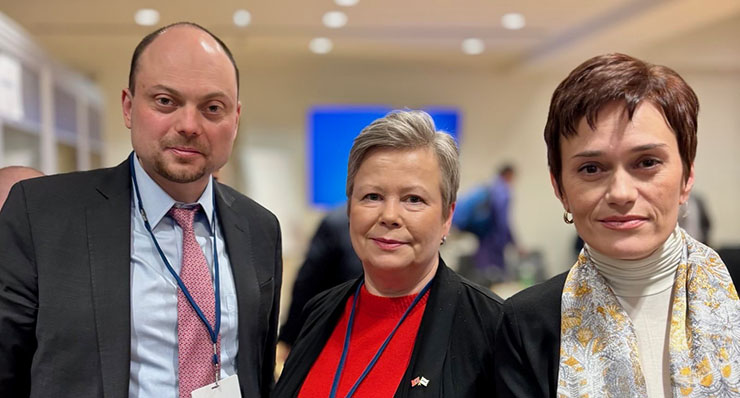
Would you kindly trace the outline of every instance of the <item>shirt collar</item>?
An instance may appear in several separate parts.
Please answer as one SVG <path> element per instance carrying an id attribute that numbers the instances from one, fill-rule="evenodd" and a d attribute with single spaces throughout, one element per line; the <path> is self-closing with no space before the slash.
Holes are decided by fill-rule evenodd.
<path id="1" fill-rule="evenodd" d="M 210 226 L 213 222 L 212 217 L 214 208 L 213 197 L 213 178 L 209 177 L 208 183 L 205 189 L 199 198 L 195 203 L 186 203 L 178 202 L 168 195 L 148 174 L 141 165 L 138 156 L 134 155 L 134 169 L 143 207 L 152 228 L 155 228 L 162 219 L 175 204 L 184 205 L 189 205 L 200 204 L 203 209 L 208 220 Z M 136 208 L 139 206 L 137 201 Z"/>

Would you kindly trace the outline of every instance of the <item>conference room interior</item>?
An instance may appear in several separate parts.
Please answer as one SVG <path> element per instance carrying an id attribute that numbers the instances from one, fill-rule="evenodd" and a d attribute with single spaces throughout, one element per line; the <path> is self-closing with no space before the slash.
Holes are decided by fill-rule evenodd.
<path id="1" fill-rule="evenodd" d="M 342 200 L 347 153 L 319 151 L 338 147 L 333 137 L 347 143 L 360 129 L 317 131 L 316 113 L 381 114 L 391 109 L 424 109 L 451 116 L 461 153 L 461 195 L 490 180 L 500 164 L 514 164 L 518 174 L 512 190 L 511 224 L 521 247 L 538 254 L 546 277 L 562 272 L 573 264 L 575 230 L 562 221 L 563 210 L 550 185 L 543 131 L 551 93 L 568 72 L 587 58 L 607 52 L 621 52 L 677 70 L 696 91 L 700 105 L 694 192 L 702 197 L 712 220 L 711 245 L 716 248 L 740 248 L 740 156 L 740 44 L 740 2 L 729 0 L 536 1 L 448 0 L 343 0 L 180 2 L 11 1 L 0 0 L 0 166 L 27 165 L 49 174 L 117 165 L 131 152 L 130 138 L 121 116 L 121 90 L 126 86 L 131 53 L 139 40 L 158 26 L 179 21 L 196 21 L 222 38 L 233 52 L 241 74 L 240 96 L 242 111 L 238 137 L 230 160 L 218 178 L 275 212 L 282 226 L 284 270 L 282 309 L 287 309 L 293 280 L 321 217 Z M 477 242 L 471 235 L 456 230 L 441 250 L 447 264 L 455 267 L 475 250 Z M 497 288 L 506 297 L 527 284 L 519 281 Z"/>

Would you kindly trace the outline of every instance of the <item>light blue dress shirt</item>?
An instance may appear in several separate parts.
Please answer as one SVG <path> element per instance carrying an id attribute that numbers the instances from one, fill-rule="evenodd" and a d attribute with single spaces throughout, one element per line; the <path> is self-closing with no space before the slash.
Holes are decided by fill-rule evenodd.
<path id="1" fill-rule="evenodd" d="M 178 398 L 177 285 L 171 273 L 167 269 L 156 248 L 139 212 L 135 192 L 132 188 L 131 215 L 131 355 L 129 393 L 129 398 Z M 182 229 L 167 213 L 177 202 L 148 176 L 134 155 L 134 167 L 143 206 L 158 242 L 173 269 L 179 274 L 181 268 L 182 250 Z M 237 332 L 238 316 L 235 287 L 229 259 L 226 253 L 223 232 L 217 222 L 216 232 L 220 278 L 221 317 L 221 378 L 236 374 L 236 357 L 238 350 Z M 204 211 L 196 213 L 194 231 L 213 275 L 213 253 L 210 224 L 214 205 L 212 198 L 213 182 L 212 178 L 198 201 Z"/>

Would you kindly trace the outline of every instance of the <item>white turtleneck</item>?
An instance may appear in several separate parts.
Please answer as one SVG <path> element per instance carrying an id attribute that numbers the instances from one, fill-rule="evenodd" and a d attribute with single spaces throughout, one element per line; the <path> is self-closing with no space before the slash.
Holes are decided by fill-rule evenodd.
<path id="1" fill-rule="evenodd" d="M 680 262 L 683 250 L 681 231 L 678 225 L 665 242 L 646 258 L 638 260 L 620 260 L 609 257 L 595 250 L 586 243 L 586 252 L 599 272 L 603 276 L 632 321 L 638 342 L 638 355 L 645 379 L 648 397 L 672 397 L 668 348 L 672 289 L 677 268 Z"/>

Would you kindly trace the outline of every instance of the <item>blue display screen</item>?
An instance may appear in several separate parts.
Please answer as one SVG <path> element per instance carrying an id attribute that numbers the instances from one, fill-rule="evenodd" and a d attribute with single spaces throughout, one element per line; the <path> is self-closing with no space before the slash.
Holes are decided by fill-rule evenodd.
<path id="1" fill-rule="evenodd" d="M 309 110 L 308 117 L 308 136 L 307 149 L 309 200 L 313 206 L 321 208 L 331 208 L 341 204 L 346 200 L 345 187 L 349 152 L 355 137 L 368 125 L 373 121 L 384 116 L 394 108 L 384 106 L 318 106 Z M 448 108 L 428 108 L 424 110 L 430 114 L 434 120 L 437 130 L 443 130 L 451 134 L 459 144 L 459 110 Z"/>

